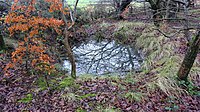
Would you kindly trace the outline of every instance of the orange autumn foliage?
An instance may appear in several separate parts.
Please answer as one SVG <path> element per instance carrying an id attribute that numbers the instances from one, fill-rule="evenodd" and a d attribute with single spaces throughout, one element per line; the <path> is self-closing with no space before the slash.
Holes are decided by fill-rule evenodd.
<path id="1" fill-rule="evenodd" d="M 12 5 L 10 13 L 7 16 L 5 22 L 11 26 L 8 29 L 10 33 L 10 37 L 20 32 L 25 34 L 23 41 L 19 42 L 18 45 L 20 45 L 16 49 L 12 54 L 12 60 L 7 65 L 4 69 L 6 76 L 9 72 L 9 69 L 19 65 L 21 64 L 25 64 L 32 68 L 36 70 L 45 71 L 49 73 L 53 70 L 53 66 L 51 64 L 53 61 L 47 53 L 45 47 L 44 48 L 45 37 L 40 37 L 39 34 L 40 31 L 44 31 L 48 28 L 52 28 L 54 30 L 59 34 L 63 33 L 62 32 L 61 28 L 64 24 L 64 23 L 61 19 L 53 18 L 55 17 L 47 18 L 43 17 L 34 15 L 32 15 L 32 12 L 36 12 L 38 13 L 41 11 L 36 11 L 35 4 L 40 3 L 35 0 L 28 0 L 28 5 L 22 5 L 18 0 L 14 0 L 14 4 Z M 68 13 L 67 8 L 65 9 L 62 8 L 62 4 L 61 0 L 44 0 L 47 2 L 51 4 L 49 9 L 46 9 L 51 13 L 55 11 L 60 11 L 66 14 Z"/>

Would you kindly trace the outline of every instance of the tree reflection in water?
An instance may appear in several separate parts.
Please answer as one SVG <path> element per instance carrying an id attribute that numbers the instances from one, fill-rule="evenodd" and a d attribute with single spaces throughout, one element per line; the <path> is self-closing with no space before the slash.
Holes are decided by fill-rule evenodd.
<path id="1" fill-rule="evenodd" d="M 103 41 L 101 42 L 91 41 L 86 44 L 82 44 L 81 46 L 72 48 L 75 55 L 77 67 L 77 71 L 78 75 L 83 74 L 94 74 L 98 75 L 107 74 L 113 73 L 111 74 L 123 74 L 127 72 L 134 71 L 138 71 L 140 70 L 140 66 L 143 60 L 137 50 L 134 49 L 134 48 L 127 45 L 123 45 L 118 43 L 114 41 Z M 70 68 L 70 66 L 69 62 L 65 60 L 64 63 L 64 67 L 69 68 Z"/>

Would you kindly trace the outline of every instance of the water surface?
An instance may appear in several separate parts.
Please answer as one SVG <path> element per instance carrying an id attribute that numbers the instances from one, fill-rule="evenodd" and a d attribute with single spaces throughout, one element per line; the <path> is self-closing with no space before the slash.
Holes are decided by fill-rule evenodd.
<path id="1" fill-rule="evenodd" d="M 118 43 L 114 41 L 106 41 L 98 42 L 93 40 L 86 43 L 87 44 L 82 44 L 78 47 L 74 47 L 73 50 L 76 59 L 77 71 L 77 75 L 86 74 L 104 75 L 105 74 L 119 74 L 117 75 L 126 74 L 127 72 L 138 71 L 139 71 L 141 67 L 142 59 L 139 52 L 129 45 L 123 45 Z M 72 68 L 69 62 L 70 61 L 65 60 L 64 63 L 64 67 L 68 69 Z"/>

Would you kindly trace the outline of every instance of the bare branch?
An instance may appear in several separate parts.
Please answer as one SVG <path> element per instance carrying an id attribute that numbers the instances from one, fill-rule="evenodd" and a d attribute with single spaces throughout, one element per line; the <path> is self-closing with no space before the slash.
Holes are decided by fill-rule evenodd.
<path id="1" fill-rule="evenodd" d="M 178 34 L 183 30 L 178 30 L 177 32 L 172 35 L 168 35 L 160 30 L 161 29 L 153 29 L 156 30 L 164 36 L 168 38 L 169 38 L 173 37 Z"/>

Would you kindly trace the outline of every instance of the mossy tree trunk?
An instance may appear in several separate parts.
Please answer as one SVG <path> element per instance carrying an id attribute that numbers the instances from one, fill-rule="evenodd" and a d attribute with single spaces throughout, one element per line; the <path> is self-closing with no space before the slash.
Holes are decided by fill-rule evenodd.
<path id="1" fill-rule="evenodd" d="M 183 80 L 187 81 L 188 75 L 191 69 L 196 58 L 199 51 L 200 45 L 200 32 L 199 30 L 196 36 L 195 36 L 190 45 L 186 53 L 183 61 L 180 68 L 179 69 L 178 74 L 177 74 L 179 79 L 182 80 Z"/>
<path id="2" fill-rule="evenodd" d="M 0 33 L 0 50 L 6 49 L 5 48 L 5 43 L 2 35 Z"/>

